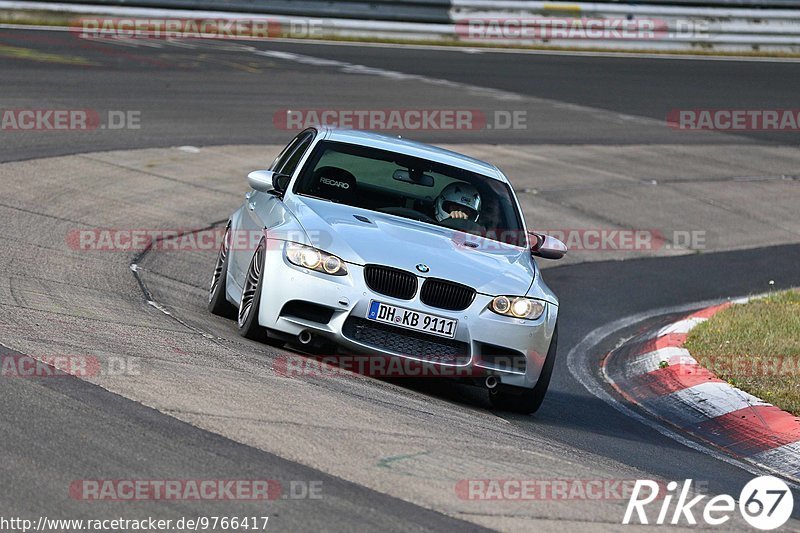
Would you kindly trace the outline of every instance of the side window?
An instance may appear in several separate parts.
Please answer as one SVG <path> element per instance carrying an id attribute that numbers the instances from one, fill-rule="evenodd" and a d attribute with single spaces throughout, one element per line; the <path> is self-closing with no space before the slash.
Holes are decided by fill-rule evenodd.
<path id="1" fill-rule="evenodd" d="M 300 160 L 312 142 L 314 137 L 314 131 L 306 131 L 297 136 L 278 157 L 273 165 L 272 170 L 277 173 L 281 174 L 292 175 L 296 169 Z"/>
<path id="2" fill-rule="evenodd" d="M 303 135 L 302 133 L 296 137 L 283 149 L 272 163 L 268 170 L 275 171 L 278 166 L 282 166 L 283 163 L 288 156 L 288 155 L 296 145 L 296 144 Z"/>
<path id="3" fill-rule="evenodd" d="M 276 171 L 277 168 L 284 165 L 290 154 L 292 154 L 297 145 L 304 140 L 309 133 L 313 134 L 313 130 L 304 130 L 289 142 L 270 165 L 269 170 Z"/>

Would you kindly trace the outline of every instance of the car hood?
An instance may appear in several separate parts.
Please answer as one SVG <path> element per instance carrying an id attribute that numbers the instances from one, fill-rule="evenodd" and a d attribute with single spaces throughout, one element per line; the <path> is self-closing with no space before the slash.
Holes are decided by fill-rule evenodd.
<path id="1" fill-rule="evenodd" d="M 492 295 L 525 295 L 532 284 L 536 267 L 527 250 L 459 232 L 404 218 L 307 197 L 294 196 L 288 203 L 309 237 L 309 243 L 348 262 L 358 264 L 380 264 L 402 269 L 424 277 L 435 277 L 461 283 L 474 288 L 480 293 Z M 429 272 L 421 274 L 415 266 L 423 264 L 429 268 Z M 477 249 L 466 245 L 464 241 L 478 245 Z"/>

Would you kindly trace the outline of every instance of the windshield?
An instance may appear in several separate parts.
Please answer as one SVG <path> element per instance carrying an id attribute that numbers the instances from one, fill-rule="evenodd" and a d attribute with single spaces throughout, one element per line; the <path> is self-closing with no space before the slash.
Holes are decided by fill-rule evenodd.
<path id="1" fill-rule="evenodd" d="M 378 149 L 333 141 L 323 141 L 318 144 L 301 174 L 294 189 L 295 193 L 353 206 L 363 209 L 399 216 L 470 233 L 517 246 L 525 246 L 526 242 L 521 219 L 510 187 L 501 181 L 463 169 L 423 159 Z"/>

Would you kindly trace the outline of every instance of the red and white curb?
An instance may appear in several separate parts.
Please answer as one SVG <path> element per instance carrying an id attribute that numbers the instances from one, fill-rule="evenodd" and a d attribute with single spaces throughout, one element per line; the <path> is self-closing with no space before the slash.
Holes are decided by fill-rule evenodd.
<path id="1" fill-rule="evenodd" d="M 723 381 L 698 363 L 683 346 L 691 329 L 732 304 L 726 303 L 698 311 L 654 332 L 639 336 L 610 352 L 603 361 L 603 373 L 611 385 L 627 400 L 638 405 L 652 415 L 738 458 L 748 461 L 795 480 L 800 480 L 800 418 L 782 410 Z"/>

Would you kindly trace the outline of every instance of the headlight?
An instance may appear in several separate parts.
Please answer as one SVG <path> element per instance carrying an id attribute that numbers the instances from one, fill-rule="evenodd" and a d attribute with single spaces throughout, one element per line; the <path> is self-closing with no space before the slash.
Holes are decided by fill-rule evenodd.
<path id="1" fill-rule="evenodd" d="M 544 313 L 544 304 L 536 300 L 523 297 L 501 296 L 497 296 L 492 301 L 489 306 L 492 311 L 500 315 L 533 320 L 537 319 Z"/>
<path id="2" fill-rule="evenodd" d="M 342 260 L 336 256 L 324 252 L 315 248 L 295 243 L 287 243 L 285 251 L 286 257 L 292 264 L 315 271 L 337 276 L 343 276 L 347 274 L 346 266 Z"/>

